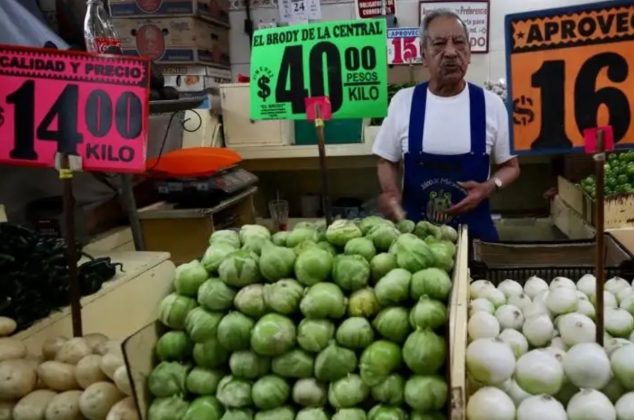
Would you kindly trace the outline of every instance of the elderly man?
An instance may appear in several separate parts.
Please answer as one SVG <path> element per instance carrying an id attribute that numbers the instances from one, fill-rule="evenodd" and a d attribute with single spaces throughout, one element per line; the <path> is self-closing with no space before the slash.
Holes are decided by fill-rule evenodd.
<path id="1" fill-rule="evenodd" d="M 429 70 L 430 80 L 411 88 L 402 89 L 394 95 L 373 147 L 373 153 L 379 156 L 378 174 L 382 191 L 380 198 L 381 207 L 386 216 L 395 217 L 404 210 L 407 218 L 417 221 L 426 220 L 438 224 L 468 224 L 470 237 L 488 241 L 496 241 L 498 237 L 491 215 L 488 198 L 498 189 L 506 187 L 518 178 L 520 170 L 517 158 L 510 154 L 507 110 L 498 96 L 464 80 L 470 60 L 470 46 L 467 26 L 453 11 L 443 10 L 427 13 L 421 27 L 421 49 L 423 64 Z M 402 191 L 399 185 L 399 163 L 403 160 Z M 490 177 L 492 155 L 497 165 L 495 172 Z"/>

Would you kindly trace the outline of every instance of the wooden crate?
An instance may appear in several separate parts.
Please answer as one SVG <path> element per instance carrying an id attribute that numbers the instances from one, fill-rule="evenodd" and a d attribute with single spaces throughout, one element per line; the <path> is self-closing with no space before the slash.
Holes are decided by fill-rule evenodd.
<path id="1" fill-rule="evenodd" d="M 449 348 L 447 360 L 447 377 L 449 386 L 448 409 L 451 420 L 464 419 L 466 390 L 465 381 L 466 373 L 465 358 L 467 306 L 468 280 L 468 237 L 466 228 L 460 228 L 455 266 L 452 278 L 453 286 L 449 302 L 449 319 L 447 343 Z M 147 387 L 147 379 L 153 368 L 155 361 L 154 347 L 164 329 L 158 321 L 153 321 L 125 340 L 123 344 L 124 357 L 132 383 L 133 396 L 139 410 L 140 420 L 147 420 L 147 413 L 151 400 L 151 396 Z"/>
<path id="2" fill-rule="evenodd" d="M 485 277 L 497 284 L 501 279 L 512 278 L 518 267 L 525 267 L 525 275 L 537 274 L 549 284 L 556 275 L 567 275 L 569 266 L 582 270 L 592 271 L 594 262 L 594 243 L 590 241 L 547 244 L 521 244 L 487 243 L 474 241 L 474 261 L 485 263 L 488 267 L 500 271 Z M 456 330 L 453 335 L 452 382 L 452 404 L 451 420 L 466 420 L 466 408 L 470 392 L 467 385 L 466 350 L 468 343 L 467 331 L 469 292 L 469 286 L 472 276 L 472 270 L 470 269 L 465 281 L 458 285 L 458 289 L 452 299 L 457 299 L 459 303 L 452 305 L 451 319 L 455 324 Z M 633 258 L 632 249 L 634 245 L 634 230 L 620 236 L 631 241 L 632 248 L 628 249 L 623 240 L 606 233 L 606 266 L 616 267 Z M 526 278 L 515 278 L 515 280 L 523 284 Z M 558 267 L 561 267 L 562 272 L 558 272 Z M 571 278 L 576 282 L 579 278 Z"/>
<path id="3" fill-rule="evenodd" d="M 251 187 L 211 208 L 179 209 L 172 204 L 163 201 L 139 210 L 139 216 L 144 237 L 146 249 L 152 251 L 161 251 L 170 252 L 172 260 L 177 264 L 185 263 L 202 256 L 208 246 L 209 237 L 216 230 L 233 227 L 237 227 L 255 222 L 255 212 L 253 202 L 253 196 L 257 191 L 257 187 Z"/>
<path id="4" fill-rule="evenodd" d="M 558 193 L 563 201 L 582 216 L 584 220 L 594 226 L 596 217 L 595 201 L 590 197 L 580 188 L 575 184 L 565 178 L 560 176 L 558 179 Z M 607 199 L 604 206 L 605 220 L 605 228 L 609 229 L 634 226 L 634 194 L 630 194 L 613 198 Z"/>
<path id="5" fill-rule="evenodd" d="M 449 337 L 450 348 L 449 359 L 449 380 L 450 388 L 449 407 L 451 420 L 460 420 L 465 418 L 466 414 L 466 363 L 465 359 L 467 332 L 468 288 L 469 281 L 468 274 L 468 248 L 469 244 L 467 228 L 463 228 L 460 232 L 455 267 L 453 275 L 453 287 L 450 300 Z"/>
<path id="6" fill-rule="evenodd" d="M 564 201 L 560 196 L 556 196 L 551 203 L 551 211 L 552 221 L 557 228 L 571 240 L 585 240 L 594 238 L 596 231 L 594 227 L 589 223 L 575 210 Z"/>

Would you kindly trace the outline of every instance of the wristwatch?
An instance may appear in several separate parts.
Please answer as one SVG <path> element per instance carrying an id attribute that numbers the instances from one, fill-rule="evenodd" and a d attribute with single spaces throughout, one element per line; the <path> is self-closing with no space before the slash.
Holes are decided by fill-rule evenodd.
<path id="1" fill-rule="evenodd" d="M 493 176 L 492 179 L 497 190 L 501 189 L 503 187 L 503 183 L 501 179 L 497 177 Z"/>

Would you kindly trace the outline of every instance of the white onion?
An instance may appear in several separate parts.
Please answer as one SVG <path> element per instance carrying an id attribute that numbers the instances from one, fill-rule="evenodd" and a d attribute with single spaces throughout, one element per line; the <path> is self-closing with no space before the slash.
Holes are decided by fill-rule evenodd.
<path id="1" fill-rule="evenodd" d="M 612 369 L 615 375 L 626 389 L 630 390 L 634 390 L 634 344 L 628 344 L 617 349 L 610 355 Z"/>
<path id="2" fill-rule="evenodd" d="M 523 311 L 525 319 L 543 314 L 544 315 L 551 316 L 544 302 L 538 301 L 532 301 Z"/>
<path id="3" fill-rule="evenodd" d="M 553 290 L 557 288 L 563 287 L 568 288 L 574 290 L 578 289 L 576 285 L 571 279 L 564 277 L 561 276 L 559 277 L 554 278 L 550 284 L 550 289 Z"/>
<path id="4" fill-rule="evenodd" d="M 506 393 L 495 387 L 486 387 L 480 389 L 469 398 L 467 405 L 467 420 L 515 420 L 515 416 L 516 412 L 514 403 Z"/>
<path id="5" fill-rule="evenodd" d="M 469 372 L 475 380 L 487 385 L 495 385 L 500 384 L 509 379 L 512 375 L 515 368 L 515 358 L 511 349 L 507 344 L 498 339 L 481 338 L 474 341 L 467 346 L 466 355 L 466 365 Z"/>
<path id="6" fill-rule="evenodd" d="M 471 301 L 469 305 L 469 315 L 471 316 L 476 312 L 483 311 L 492 314 L 495 312 L 495 308 L 493 304 L 489 300 L 482 298 L 478 298 Z"/>
<path id="7" fill-rule="evenodd" d="M 567 420 L 566 410 L 562 404 L 552 397 L 548 395 L 536 395 L 525 399 L 519 406 L 517 412 L 517 420 L 542 420 L 546 419 L 551 420 Z"/>
<path id="8" fill-rule="evenodd" d="M 524 311 L 532 302 L 532 300 L 524 293 L 522 293 L 518 295 L 513 295 L 508 298 L 508 303 L 517 307 L 524 312 Z"/>
<path id="9" fill-rule="evenodd" d="M 574 385 L 580 388 L 585 388 L 600 389 L 606 386 L 612 377 L 611 366 L 607 355 L 604 349 L 596 343 L 581 343 L 570 348 L 564 357 L 563 364 L 564 370 L 567 377 Z"/>
<path id="10" fill-rule="evenodd" d="M 577 313 L 579 313 L 585 315 L 594 320 L 596 316 L 595 308 L 594 306 L 590 301 L 586 300 L 579 300 L 578 302 Z"/>
<path id="11" fill-rule="evenodd" d="M 534 395 L 544 394 L 555 395 L 561 388 L 564 378 L 564 371 L 561 363 L 550 353 L 540 349 L 529 351 L 517 361 L 515 372 L 515 379 L 520 387 Z"/>
<path id="12" fill-rule="evenodd" d="M 504 329 L 508 328 L 519 329 L 521 328 L 524 322 L 524 317 L 520 309 L 512 305 L 506 304 L 499 307 L 495 312 L 495 316 L 499 322 L 501 328 Z"/>
<path id="13" fill-rule="evenodd" d="M 550 316 L 542 314 L 537 316 L 526 319 L 526 320 L 522 328 L 522 331 L 530 344 L 535 347 L 542 347 L 549 343 L 553 337 L 554 328 Z"/>
<path id="14" fill-rule="evenodd" d="M 589 297 L 581 291 L 577 290 L 576 293 L 578 301 L 579 300 L 589 301 Z"/>
<path id="15" fill-rule="evenodd" d="M 634 420 L 634 392 L 630 392 L 625 394 L 616 402 L 615 407 L 616 412 L 618 420 Z"/>
<path id="16" fill-rule="evenodd" d="M 620 309 L 606 308 L 604 314 L 605 329 L 614 337 L 628 337 L 634 329 L 634 317 L 629 312 L 624 309 Z"/>
<path id="17" fill-rule="evenodd" d="M 585 389 L 580 391 L 572 397 L 567 407 L 568 420 L 587 420 L 591 419 L 602 420 L 616 420 L 616 412 L 614 407 L 608 398 L 599 391 L 591 389 Z"/>
<path id="18" fill-rule="evenodd" d="M 628 345 L 632 344 L 631 341 L 623 338 L 614 338 L 610 337 L 606 339 L 604 336 L 604 347 L 609 357 L 611 357 L 612 353 L 619 348 Z"/>
<path id="19" fill-rule="evenodd" d="M 561 363 L 563 362 L 563 359 L 566 353 L 567 352 L 563 349 L 557 347 L 551 346 L 544 348 L 544 350 L 552 355 Z"/>
<path id="20" fill-rule="evenodd" d="M 507 328 L 501 332 L 498 338 L 510 346 L 514 354 L 516 359 L 520 357 L 528 351 L 528 342 L 525 336 L 521 333 L 515 329 Z"/>
<path id="21" fill-rule="evenodd" d="M 620 382 L 614 375 L 610 380 L 606 386 L 601 389 L 601 392 L 608 397 L 613 404 L 615 404 L 621 396 L 625 394 L 627 391 Z"/>
<path id="22" fill-rule="evenodd" d="M 486 312 L 475 312 L 468 322 L 468 335 L 471 340 L 475 340 L 481 338 L 495 338 L 500 332 L 500 325 L 496 317 Z"/>
<path id="23" fill-rule="evenodd" d="M 630 288 L 630 284 L 624 279 L 620 277 L 616 276 L 605 282 L 604 286 L 604 290 L 608 291 L 615 295 L 617 295 L 619 291 L 625 288 Z"/>
<path id="24" fill-rule="evenodd" d="M 630 287 L 626 288 L 624 288 L 619 291 L 616 295 L 617 300 L 620 304 L 627 298 L 631 296 L 634 296 L 634 288 Z"/>
<path id="25" fill-rule="evenodd" d="M 573 312 L 577 309 L 578 303 L 577 292 L 576 290 L 561 286 L 550 291 L 547 296 L 545 303 L 550 312 L 556 315 L 564 314 Z"/>
<path id="26" fill-rule="evenodd" d="M 568 348 L 560 337 L 554 337 L 551 341 L 549 347 L 559 349 L 564 351 Z"/>
<path id="27" fill-rule="evenodd" d="M 544 280 L 536 276 L 531 276 L 526 282 L 524 286 L 524 291 L 532 300 L 541 290 L 548 290 L 549 286 Z"/>
<path id="28" fill-rule="evenodd" d="M 517 407 L 525 399 L 531 396 L 531 395 L 521 388 L 514 379 L 511 379 L 510 385 L 506 388 L 506 392 L 511 398 Z"/>
<path id="29" fill-rule="evenodd" d="M 556 323 L 565 346 L 571 347 L 577 344 L 587 342 L 596 342 L 596 327 L 594 321 L 587 316 L 579 313 L 572 313 L 561 316 Z"/>
<path id="30" fill-rule="evenodd" d="M 493 303 L 496 308 L 506 303 L 506 296 L 499 290 L 495 288 L 484 288 L 480 296 L 487 299 Z"/>
<path id="31" fill-rule="evenodd" d="M 578 281 L 576 285 L 578 290 L 582 292 L 587 296 L 591 296 L 595 294 L 596 288 L 596 277 L 591 274 L 584 274 Z"/>
<path id="32" fill-rule="evenodd" d="M 618 306 L 616 298 L 613 294 L 609 292 L 604 290 L 604 308 L 617 308 Z M 595 294 L 591 296 L 591 300 L 592 302 L 595 306 L 597 305 L 596 298 L 596 294 Z"/>
<path id="33" fill-rule="evenodd" d="M 489 281 L 481 279 L 481 280 L 472 281 L 469 287 L 470 295 L 470 299 L 476 299 L 481 297 L 481 293 L 484 289 L 489 288 L 495 288 L 495 285 Z"/>
<path id="34" fill-rule="evenodd" d="M 521 284 L 515 281 L 510 279 L 506 279 L 497 286 L 498 290 L 502 291 L 504 295 L 508 298 L 512 296 L 519 295 L 523 293 L 523 288 Z"/>
<path id="35" fill-rule="evenodd" d="M 620 304 L 620 308 L 621 308 L 627 311 L 631 314 L 634 315 L 634 295 L 630 295 L 623 299 Z"/>
<path id="36" fill-rule="evenodd" d="M 545 304 L 546 303 L 546 299 L 548 295 L 550 292 L 550 290 L 546 289 L 548 290 L 543 290 L 538 293 L 537 294 L 533 299 L 533 302 L 540 302 Z"/>

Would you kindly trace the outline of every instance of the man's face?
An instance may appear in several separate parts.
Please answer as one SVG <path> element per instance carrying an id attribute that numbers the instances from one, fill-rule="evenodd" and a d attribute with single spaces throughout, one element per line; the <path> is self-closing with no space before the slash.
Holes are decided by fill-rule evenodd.
<path id="1" fill-rule="evenodd" d="M 458 19 L 450 17 L 438 17 L 431 22 L 427 29 L 427 38 L 422 41 L 423 62 L 430 72 L 431 79 L 443 84 L 450 84 L 457 83 L 463 80 L 470 62 L 470 48 L 469 41 L 465 34 L 464 28 Z"/>

